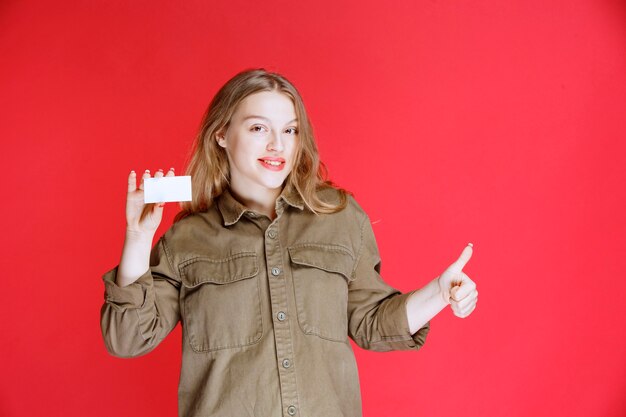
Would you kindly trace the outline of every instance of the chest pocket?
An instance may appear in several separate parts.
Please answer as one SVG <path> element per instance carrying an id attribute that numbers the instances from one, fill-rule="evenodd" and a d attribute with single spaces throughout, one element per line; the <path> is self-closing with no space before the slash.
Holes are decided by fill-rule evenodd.
<path id="1" fill-rule="evenodd" d="M 204 352 L 237 347 L 253 344 L 259 341 L 263 333 L 258 273 L 259 269 L 256 254 L 252 252 L 243 252 L 224 259 L 195 258 L 180 266 L 180 273 L 183 286 L 181 293 L 181 312 L 184 328 L 184 333 L 193 350 L 199 352 Z"/>
<path id="2" fill-rule="evenodd" d="M 341 246 L 321 244 L 306 244 L 288 248 L 291 261 L 298 320 L 300 327 L 305 334 L 313 334 L 325 339 L 336 341 L 347 341 L 348 327 L 347 309 L 348 303 L 348 283 L 353 279 L 351 274 L 354 263 L 353 256 L 349 250 Z"/>

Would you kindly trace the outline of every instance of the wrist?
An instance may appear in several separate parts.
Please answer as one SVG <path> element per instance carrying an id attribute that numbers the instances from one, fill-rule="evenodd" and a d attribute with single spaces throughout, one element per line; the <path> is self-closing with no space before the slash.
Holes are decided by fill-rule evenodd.
<path id="1" fill-rule="evenodd" d="M 126 242 L 137 243 L 150 244 L 151 246 L 154 237 L 154 233 L 147 232 L 134 230 L 127 228 L 125 235 Z"/>
<path id="2" fill-rule="evenodd" d="M 442 296 L 439 287 L 438 278 L 435 278 L 424 287 L 414 291 L 410 294 L 406 301 L 407 317 L 409 324 L 409 330 L 411 334 L 414 334 L 448 305 Z"/>
<path id="3" fill-rule="evenodd" d="M 451 297 L 449 289 L 446 289 L 444 285 L 441 283 L 440 276 L 438 276 L 435 280 L 437 283 L 437 289 L 438 295 L 443 302 L 447 305 L 451 304 L 450 297 Z"/>

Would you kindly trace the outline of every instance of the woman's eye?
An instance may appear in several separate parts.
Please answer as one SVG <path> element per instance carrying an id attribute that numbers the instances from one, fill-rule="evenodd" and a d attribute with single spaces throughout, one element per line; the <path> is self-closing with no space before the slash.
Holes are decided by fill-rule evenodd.
<path id="1" fill-rule="evenodd" d="M 295 128 L 288 128 L 287 131 L 292 134 L 297 134 L 298 132 L 299 131 Z"/>
<path id="2" fill-rule="evenodd" d="M 255 132 L 260 132 L 264 130 L 263 126 L 257 125 L 254 126 L 250 129 Z"/>

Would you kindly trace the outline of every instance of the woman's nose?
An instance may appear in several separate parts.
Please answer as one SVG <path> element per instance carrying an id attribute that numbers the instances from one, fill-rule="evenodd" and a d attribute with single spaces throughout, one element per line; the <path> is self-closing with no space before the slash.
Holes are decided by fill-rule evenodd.
<path id="1" fill-rule="evenodd" d="M 283 140 L 280 133 L 276 132 L 276 133 L 272 134 L 269 141 L 267 146 L 267 150 L 270 150 L 279 152 L 283 151 L 284 147 Z"/>

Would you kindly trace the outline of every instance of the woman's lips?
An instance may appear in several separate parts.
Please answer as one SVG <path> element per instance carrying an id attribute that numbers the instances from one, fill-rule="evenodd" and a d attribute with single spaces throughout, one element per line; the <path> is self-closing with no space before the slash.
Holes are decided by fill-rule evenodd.
<path id="1" fill-rule="evenodd" d="M 284 168 L 285 164 L 285 160 L 281 158 L 260 158 L 259 161 L 263 167 L 269 170 L 274 171 L 280 171 Z"/>

